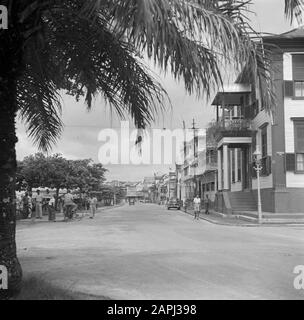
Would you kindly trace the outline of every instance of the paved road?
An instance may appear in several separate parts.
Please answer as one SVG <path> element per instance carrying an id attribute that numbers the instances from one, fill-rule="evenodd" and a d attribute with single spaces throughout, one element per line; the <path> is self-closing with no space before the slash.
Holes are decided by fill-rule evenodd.
<path id="1" fill-rule="evenodd" d="M 98 213 L 96 220 L 84 219 L 79 222 L 65 223 L 61 222 L 53 223 L 19 224 L 17 235 L 19 256 L 26 276 L 36 274 L 58 285 L 90 294 L 106 296 L 115 299 L 296 299 L 304 299 L 304 290 L 296 291 L 293 286 L 294 275 L 293 270 L 296 265 L 304 265 L 304 228 L 300 226 L 296 227 L 240 227 L 215 225 L 205 221 L 194 221 L 190 216 L 178 211 L 167 211 L 162 207 L 150 204 L 139 204 L 134 206 L 126 206 Z"/>

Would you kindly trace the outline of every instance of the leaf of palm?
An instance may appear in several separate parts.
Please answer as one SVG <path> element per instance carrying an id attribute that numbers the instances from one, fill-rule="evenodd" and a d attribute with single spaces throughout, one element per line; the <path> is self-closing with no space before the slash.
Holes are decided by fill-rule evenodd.
<path id="1" fill-rule="evenodd" d="M 295 15 L 296 14 L 300 11 L 303 11 L 304 7 L 304 1 L 302 0 L 285 0 L 285 14 L 286 18 L 290 20 L 291 24 L 292 23 Z"/>

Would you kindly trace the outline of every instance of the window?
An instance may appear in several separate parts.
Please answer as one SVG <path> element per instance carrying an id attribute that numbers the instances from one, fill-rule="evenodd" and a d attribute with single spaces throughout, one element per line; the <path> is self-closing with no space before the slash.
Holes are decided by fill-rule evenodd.
<path id="1" fill-rule="evenodd" d="M 303 80 L 304 82 L 304 54 L 294 54 L 292 57 L 292 61 L 293 79 L 294 81 L 301 80 Z"/>
<path id="2" fill-rule="evenodd" d="M 297 153 L 296 156 L 296 170 L 299 171 L 303 171 L 304 173 L 304 153 Z"/>
<path id="3" fill-rule="evenodd" d="M 304 97 L 304 81 L 295 81 L 294 84 L 294 95 L 296 98 L 303 97 Z"/>
<path id="4" fill-rule="evenodd" d="M 295 158 L 296 164 L 296 168 L 295 168 L 297 172 L 304 172 L 304 121 L 296 121 L 294 122 L 295 128 L 295 154 L 296 154 Z"/>
<path id="5" fill-rule="evenodd" d="M 304 98 L 304 55 L 302 54 L 294 54 L 292 58 L 293 82 L 294 80 L 294 97 L 297 98 Z"/>

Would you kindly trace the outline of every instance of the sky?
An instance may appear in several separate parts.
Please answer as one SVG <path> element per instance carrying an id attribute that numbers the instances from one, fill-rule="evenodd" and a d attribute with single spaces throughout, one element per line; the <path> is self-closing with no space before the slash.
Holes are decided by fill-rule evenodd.
<path id="1" fill-rule="evenodd" d="M 76 102 L 74 98 L 63 94 L 63 111 L 62 118 L 65 125 L 62 135 L 56 146 L 53 147 L 52 153 L 59 153 L 69 159 L 79 159 L 90 158 L 97 162 L 103 162 L 101 158 L 103 142 L 98 140 L 98 136 L 101 131 L 108 128 L 115 129 L 120 135 L 120 121 L 116 115 L 104 102 L 101 98 L 95 100 L 93 109 L 88 112 L 83 101 Z M 182 83 L 178 83 L 169 75 L 165 75 L 154 69 L 161 82 L 168 93 L 172 103 L 172 108 L 168 108 L 161 116 L 160 114 L 152 126 L 153 128 L 170 129 L 181 128 L 185 120 L 186 127 L 190 129 L 194 117 L 197 128 L 204 128 L 210 121 L 214 119 L 214 110 L 207 101 L 186 94 Z M 256 13 L 249 15 L 253 25 L 257 31 L 273 33 L 281 33 L 293 29 L 284 18 L 284 0 L 254 0 L 250 10 Z M 107 180 L 136 181 L 142 180 L 146 176 L 151 176 L 155 173 L 166 173 L 173 165 L 104 165 L 108 169 Z M 27 136 L 25 126 L 19 122 L 17 124 L 17 134 L 19 141 L 16 147 L 18 160 L 22 160 L 26 156 L 38 152 L 37 148 Z"/>

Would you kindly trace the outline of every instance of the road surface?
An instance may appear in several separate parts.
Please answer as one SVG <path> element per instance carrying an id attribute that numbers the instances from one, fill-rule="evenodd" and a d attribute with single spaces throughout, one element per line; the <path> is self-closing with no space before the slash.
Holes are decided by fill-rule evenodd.
<path id="1" fill-rule="evenodd" d="M 293 283 L 296 276 L 293 272 L 296 265 L 304 265 L 304 227 L 299 226 L 289 227 L 247 227 L 215 225 L 203 220 L 195 221 L 187 214 L 152 204 L 137 204 L 99 212 L 94 220 L 86 218 L 78 222 L 65 223 L 61 222 L 52 223 L 38 222 L 33 225 L 29 222 L 19 224 L 17 230 L 18 253 L 24 270 L 24 276 L 35 275 L 62 287 L 88 294 L 104 296 L 115 299 L 304 299 L 304 290 L 295 290 Z"/>

